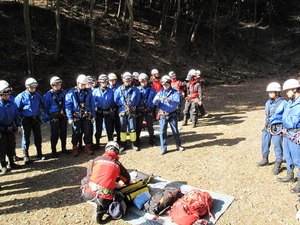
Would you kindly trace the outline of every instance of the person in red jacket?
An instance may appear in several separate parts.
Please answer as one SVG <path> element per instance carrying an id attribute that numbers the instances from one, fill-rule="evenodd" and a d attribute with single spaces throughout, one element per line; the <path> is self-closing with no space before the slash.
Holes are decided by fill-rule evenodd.
<path id="1" fill-rule="evenodd" d="M 114 200 L 120 201 L 122 206 L 122 210 L 125 214 L 126 206 L 118 192 L 113 189 L 120 186 L 129 184 L 130 180 L 130 176 L 125 168 L 119 161 L 119 156 L 117 155 L 119 152 L 119 146 L 117 142 L 111 141 L 106 144 L 105 153 L 101 156 L 97 157 L 88 168 L 86 177 L 83 178 L 81 182 L 82 196 L 84 200 L 94 205 L 96 210 L 96 221 L 101 224 L 102 218 L 105 213 L 107 213 L 109 206 Z"/>
<path id="2" fill-rule="evenodd" d="M 161 82 L 160 77 L 159 71 L 156 69 L 152 69 L 151 72 L 150 82 L 149 83 L 152 88 L 154 88 L 156 93 L 157 93 L 163 89 Z M 153 112 L 154 120 L 157 120 L 157 106 L 154 106 L 153 108 Z"/>

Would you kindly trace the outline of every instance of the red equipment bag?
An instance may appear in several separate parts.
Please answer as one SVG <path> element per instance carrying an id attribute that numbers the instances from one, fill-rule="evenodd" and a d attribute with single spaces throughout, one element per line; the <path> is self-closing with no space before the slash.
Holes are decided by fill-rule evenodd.
<path id="1" fill-rule="evenodd" d="M 210 208 L 212 207 L 212 202 L 213 202 L 212 198 L 208 192 L 204 192 L 197 189 L 193 189 L 193 190 L 186 192 L 184 196 L 176 201 L 171 208 L 169 212 L 169 216 L 171 217 L 172 221 L 179 225 L 191 225 L 196 221 L 200 223 L 204 224 L 208 221 L 203 220 L 199 220 L 199 217 L 204 215 L 208 212 L 210 217 L 214 218 L 210 212 Z"/>

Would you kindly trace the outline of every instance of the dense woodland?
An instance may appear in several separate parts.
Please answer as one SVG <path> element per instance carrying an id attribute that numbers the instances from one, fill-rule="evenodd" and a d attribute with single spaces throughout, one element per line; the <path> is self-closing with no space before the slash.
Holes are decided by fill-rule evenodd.
<path id="1" fill-rule="evenodd" d="M 290 76 L 298 76 L 300 57 L 299 41 L 300 29 L 300 2 L 291 0 L 130 0 L 20 0 L 8 1 L 0 0 L 0 21 L 1 27 L 0 58 L 1 78 L 6 79 L 18 89 L 22 89 L 23 81 L 29 76 L 35 77 L 42 83 L 41 88 L 47 89 L 49 77 L 55 74 L 62 77 L 68 85 L 74 85 L 75 76 L 80 73 L 97 76 L 101 73 L 114 72 L 119 75 L 125 70 L 149 73 L 152 68 L 158 68 L 162 74 L 174 69 L 180 77 L 184 78 L 188 70 L 192 68 L 200 69 L 209 83 L 233 83 L 240 82 L 245 79 L 269 76 L 279 77 Z"/>

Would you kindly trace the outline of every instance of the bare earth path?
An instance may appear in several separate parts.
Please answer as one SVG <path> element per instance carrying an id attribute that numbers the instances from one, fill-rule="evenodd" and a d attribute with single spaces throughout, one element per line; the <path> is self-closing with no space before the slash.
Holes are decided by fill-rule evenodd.
<path id="1" fill-rule="evenodd" d="M 125 167 L 159 175 L 165 179 L 187 183 L 189 185 L 220 193 L 231 195 L 237 198 L 216 224 L 222 225 L 267 224 L 299 224 L 295 219 L 295 210 L 294 205 L 298 195 L 289 194 L 289 190 L 296 184 L 283 184 L 275 181 L 277 177 L 285 176 L 286 170 L 276 176 L 271 175 L 272 165 L 262 168 L 256 168 L 255 163 L 261 159 L 260 150 L 260 137 L 264 119 L 263 106 L 267 96 L 265 88 L 271 80 L 265 79 L 261 80 L 249 81 L 236 85 L 224 85 L 205 88 L 205 107 L 211 116 L 209 118 L 201 119 L 198 127 L 185 126 L 181 131 L 181 139 L 187 151 L 181 152 L 176 151 L 172 136 L 168 139 L 169 145 L 169 154 L 159 155 L 159 147 L 148 147 L 146 138 L 140 152 L 129 150 L 121 156 L 121 160 Z M 92 213 L 91 206 L 80 199 L 79 187 L 81 178 L 85 175 L 87 164 L 96 156 L 89 156 L 82 154 L 76 158 L 69 156 L 63 155 L 58 159 L 53 159 L 45 161 L 38 161 L 19 170 L 15 170 L 0 177 L 0 183 L 4 188 L 0 193 L 0 224 L 97 224 L 91 220 Z M 43 148 L 45 153 L 50 153 L 49 136 L 49 125 L 43 125 Z M 17 154 L 21 157 L 20 142 L 18 137 Z M 114 221 L 109 224 L 126 224 L 121 221 Z M 270 157 L 271 162 L 275 161 L 273 150 Z M 35 155 L 35 150 L 32 145 L 30 149 L 31 154 Z M 68 148 L 71 149 L 70 140 Z M 97 154 L 103 153 L 101 149 Z"/>

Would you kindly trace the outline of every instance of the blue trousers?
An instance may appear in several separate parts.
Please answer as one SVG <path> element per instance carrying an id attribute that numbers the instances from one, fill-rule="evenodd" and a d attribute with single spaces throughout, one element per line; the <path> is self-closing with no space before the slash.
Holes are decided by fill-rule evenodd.
<path id="1" fill-rule="evenodd" d="M 50 121 L 51 135 L 50 139 L 51 141 L 51 147 L 52 151 L 56 150 L 56 146 L 59 138 L 60 138 L 61 144 L 61 150 L 66 150 L 66 144 L 67 132 L 67 128 L 68 120 L 66 116 L 58 115 L 54 115 L 50 117 L 52 121 Z"/>
<path id="2" fill-rule="evenodd" d="M 77 146 L 80 141 L 81 137 L 82 139 L 82 134 L 84 135 L 83 138 L 85 145 L 89 145 L 92 144 L 92 124 L 90 120 L 88 119 L 83 119 L 80 119 L 74 122 L 72 126 L 72 144 L 73 146 Z"/>
<path id="3" fill-rule="evenodd" d="M 293 142 L 286 137 L 284 137 L 284 143 L 283 141 L 284 151 L 284 156 L 286 160 L 286 164 L 287 170 L 292 171 L 296 168 L 296 169 L 300 169 L 300 145 L 297 144 Z M 298 177 L 300 177 L 300 171 L 298 171 L 297 174 Z"/>
<path id="4" fill-rule="evenodd" d="M 134 115 L 122 115 L 119 117 L 120 121 L 120 132 L 127 132 L 127 127 L 129 128 L 129 132 L 131 133 L 136 132 L 136 116 Z"/>
<path id="5" fill-rule="evenodd" d="M 282 144 L 283 140 L 282 136 L 278 135 L 273 135 L 265 131 L 263 131 L 262 134 L 262 141 L 261 145 L 262 155 L 264 156 L 268 156 L 270 152 L 269 148 L 270 148 L 271 143 L 271 139 L 273 141 L 274 149 L 276 160 L 278 162 L 282 162 L 283 156 L 283 148 Z"/>
<path id="6" fill-rule="evenodd" d="M 172 130 L 175 141 L 177 147 L 181 146 L 181 142 L 179 134 L 178 125 L 177 116 L 160 116 L 159 125 L 160 123 L 160 136 L 161 152 L 163 152 L 167 150 L 167 133 L 168 123 L 169 123 Z"/>
<path id="7" fill-rule="evenodd" d="M 113 139 L 113 118 L 109 115 L 105 115 L 101 113 L 97 113 L 96 116 L 96 133 L 95 131 L 96 144 L 98 144 L 100 143 L 100 139 L 102 135 L 103 127 L 103 122 L 104 120 L 107 135 L 108 137 L 108 141 L 112 141 Z"/>
<path id="8" fill-rule="evenodd" d="M 41 155 L 42 142 L 41 131 L 41 122 L 39 118 L 37 117 L 25 117 L 22 121 L 23 130 L 22 135 L 22 149 L 27 155 L 30 144 L 30 141 L 31 131 L 33 131 L 34 137 L 34 141 L 38 155 Z"/>

